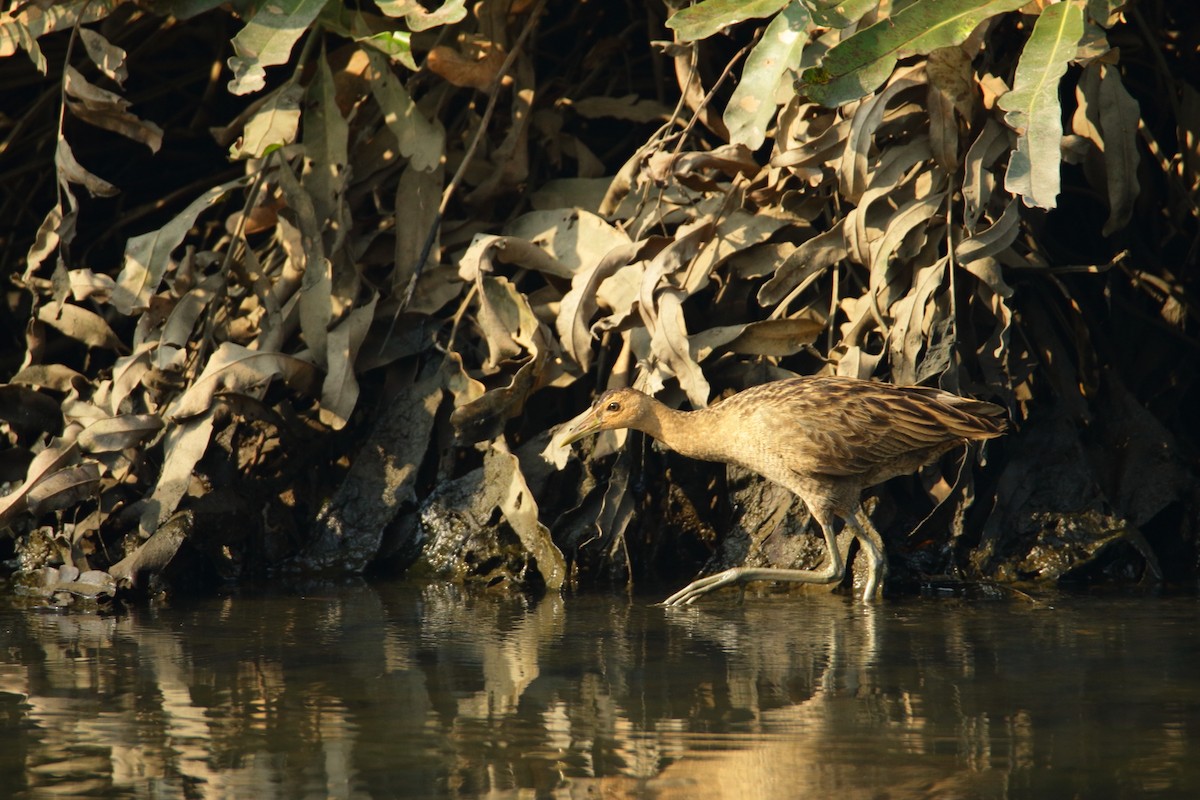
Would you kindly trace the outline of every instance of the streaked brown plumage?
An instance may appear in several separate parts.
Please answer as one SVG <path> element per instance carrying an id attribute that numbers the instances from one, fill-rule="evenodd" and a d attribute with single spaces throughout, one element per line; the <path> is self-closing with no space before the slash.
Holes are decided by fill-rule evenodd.
<path id="1" fill-rule="evenodd" d="M 841 377 L 798 377 L 751 387 L 707 408 L 690 412 L 673 410 L 633 388 L 607 391 L 590 409 L 566 424 L 557 436 L 564 446 L 601 430 L 632 428 L 650 435 L 681 454 L 703 460 L 736 464 L 754 471 L 800 495 L 823 532 L 829 554 L 827 566 L 816 570 L 737 568 L 699 579 L 665 600 L 665 605 L 690 604 L 699 596 L 729 584 L 757 580 L 830 583 L 840 582 L 845 568 L 834 538 L 833 519 L 841 516 L 854 533 L 869 561 L 864 599 L 874 599 L 879 594 L 886 571 L 883 541 L 861 507 L 861 494 L 865 488 L 915 470 L 967 441 L 993 438 L 1005 432 L 1005 411 L 998 406 L 925 387 L 907 387 Z"/>

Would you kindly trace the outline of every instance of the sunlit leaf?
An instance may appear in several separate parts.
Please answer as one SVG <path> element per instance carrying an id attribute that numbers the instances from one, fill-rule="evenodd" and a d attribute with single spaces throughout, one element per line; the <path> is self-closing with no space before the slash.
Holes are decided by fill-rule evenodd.
<path id="1" fill-rule="evenodd" d="M 988 228 L 959 242 L 955 248 L 955 257 L 962 266 L 976 260 L 994 256 L 1010 246 L 1020 232 L 1020 215 L 1017 202 L 1010 202 L 999 219 Z"/>
<path id="2" fill-rule="evenodd" d="M 742 76 L 725 109 L 724 118 L 732 143 L 740 143 L 756 151 L 764 142 L 767 129 L 775 114 L 777 90 L 784 76 L 798 69 L 806 40 L 809 15 L 804 5 L 798 2 L 788 3 L 768 24 L 761 38 L 748 55 L 742 72 Z"/>
<path id="3" fill-rule="evenodd" d="M 1020 196 L 1027 206 L 1049 209 L 1056 207 L 1060 184 L 1062 109 L 1058 93 L 1060 81 L 1073 57 L 1084 30 L 1083 9 L 1073 0 L 1048 6 L 1038 18 L 1019 60 L 1013 89 L 999 98 L 999 106 L 1006 111 L 1005 122 L 1018 133 L 1017 148 L 1009 162 L 1004 188 Z"/>
<path id="4" fill-rule="evenodd" d="M 186 357 L 186 346 L 201 315 L 215 297 L 222 283 L 222 275 L 211 275 L 190 290 L 176 302 L 163 327 L 158 340 L 158 346 L 153 355 L 155 365 L 159 370 L 177 368 Z"/>
<path id="5" fill-rule="evenodd" d="M 89 28 L 79 28 L 79 36 L 89 57 L 100 71 L 119 85 L 123 85 L 128 73 L 125 63 L 126 55 L 125 50 L 112 44 L 100 33 Z"/>
<path id="6" fill-rule="evenodd" d="M 419 67 L 412 52 L 411 43 L 411 34 L 404 31 L 384 31 L 356 40 L 378 50 L 386 55 L 391 59 L 402 64 L 410 70 L 417 71 Z"/>
<path id="7" fill-rule="evenodd" d="M 64 365 L 51 363 L 30 365 L 23 368 L 10 378 L 9 384 L 22 384 L 41 388 L 45 388 L 64 393 L 73 389 L 78 389 L 86 380 L 82 374 Z"/>
<path id="8" fill-rule="evenodd" d="M 154 153 L 161 148 L 163 131 L 157 124 L 145 121 L 128 111 L 131 103 L 118 95 L 90 84 L 77 70 L 68 65 L 65 71 L 64 87 L 68 96 L 81 102 L 68 102 L 68 106 L 74 115 L 93 125 L 114 132 L 145 145 Z"/>
<path id="9" fill-rule="evenodd" d="M 404 17 L 411 31 L 418 32 L 435 27 L 449 25 L 459 22 L 466 17 L 466 0 L 445 0 L 435 11 L 429 11 L 417 0 L 377 0 L 377 5 L 383 13 L 391 17 Z"/>
<path id="10" fill-rule="evenodd" d="M 667 21 L 666 26 L 675 31 L 679 41 L 694 41 L 704 39 L 726 28 L 748 19 L 761 18 L 773 15 L 787 4 L 789 0 L 703 0 L 674 13 Z"/>
<path id="11" fill-rule="evenodd" d="M 597 215 L 578 209 L 567 208 L 545 211 L 533 211 L 520 216 L 504 227 L 505 235 L 527 240 L 554 257 L 556 263 L 566 270 L 557 274 L 570 279 L 580 268 L 596 263 L 614 248 L 631 242 L 629 236 Z"/>
<path id="12" fill-rule="evenodd" d="M 163 427 L 164 423 L 160 417 L 150 414 L 126 414 L 96 421 L 80 432 L 78 439 L 79 446 L 84 452 L 93 453 L 116 451 L 135 446 L 157 434 Z"/>
<path id="13" fill-rule="evenodd" d="M 258 5 L 244 27 L 231 41 L 236 54 L 228 59 L 228 65 L 235 75 L 227 86 L 232 94 L 241 95 L 259 91 L 265 86 L 265 68 L 286 63 L 295 43 L 315 19 L 325 4 L 325 0 L 273 0 Z"/>
<path id="14" fill-rule="evenodd" d="M 7 12 L 0 16 L 0 59 L 14 54 L 18 48 L 26 49 L 40 73 L 46 74 L 46 62 L 35 40 L 48 34 L 105 18 L 126 0 L 69 0 L 65 2 L 42 3 L 30 2 L 11 6 L 18 12 L 11 17 Z"/>
<path id="15" fill-rule="evenodd" d="M 637 252 L 637 246 L 627 242 L 613 248 L 601 258 L 575 273 L 571 288 L 562 299 L 555 324 L 563 349 L 586 371 L 589 367 L 591 356 L 591 335 L 588 324 L 598 308 L 596 300 L 600 284 L 631 260 Z"/>
<path id="16" fill-rule="evenodd" d="M 825 318 L 812 312 L 807 312 L 794 318 L 771 320 L 710 328 L 688 337 L 692 354 L 697 361 L 702 361 L 719 349 L 741 354 L 782 357 L 795 354 L 814 342 L 825 326 Z"/>
<path id="17" fill-rule="evenodd" d="M 962 187 L 965 223 L 968 233 L 973 233 L 977 222 L 990 200 L 996 181 L 991 170 L 1002 155 L 1009 152 L 1011 134 L 996 120 L 989 118 L 977 137 L 971 144 L 964 159 Z"/>
<path id="18" fill-rule="evenodd" d="M 850 36 L 831 49 L 818 66 L 805 70 L 801 77 L 803 94 L 831 108 L 859 98 L 877 88 L 891 73 L 897 59 L 909 54 L 926 54 L 935 49 L 961 44 L 984 20 L 1024 5 L 1026 0 L 915 0 L 892 15 Z"/>
<path id="19" fill-rule="evenodd" d="M 63 224 L 62 206 L 56 205 L 49 210 L 38 228 L 34 241 L 26 255 L 26 269 L 22 279 L 28 282 L 47 257 L 59 247 L 61 240 L 60 232 Z"/>
<path id="20" fill-rule="evenodd" d="M 879 8 L 879 0 L 804 0 L 805 5 L 809 8 L 813 21 L 819 25 L 837 28 L 845 28 L 858 21 L 863 16 L 869 12 Z"/>
<path id="21" fill-rule="evenodd" d="M 267 154 L 271 149 L 290 144 L 296 140 L 300 117 L 300 99 L 304 91 L 299 85 L 289 82 L 274 91 L 258 109 L 246 124 L 243 133 L 230 149 L 230 157 L 234 159 L 258 158 Z"/>
<path id="22" fill-rule="evenodd" d="M 812 276 L 817 275 L 848 255 L 843 218 L 832 228 L 807 240 L 793 251 L 778 267 L 773 277 L 762 286 L 758 293 L 758 302 L 765 307 L 774 306 L 800 286 L 806 285 Z"/>
<path id="23" fill-rule="evenodd" d="M 59 307 L 52 304 L 43 305 L 38 309 L 37 318 L 42 322 L 56 329 L 65 335 L 90 347 L 125 352 L 128 348 L 116 335 L 106 321 L 96 313 L 77 305 L 67 303 Z"/>
<path id="24" fill-rule="evenodd" d="M 168 408 L 168 417 L 177 420 L 199 415 L 212 408 L 214 395 L 219 392 L 249 393 L 263 388 L 274 379 L 281 378 L 294 387 L 305 389 L 312 385 L 316 372 L 310 362 L 286 354 L 254 351 L 227 341 L 221 345 L 208 360 L 203 371 L 189 388 Z"/>

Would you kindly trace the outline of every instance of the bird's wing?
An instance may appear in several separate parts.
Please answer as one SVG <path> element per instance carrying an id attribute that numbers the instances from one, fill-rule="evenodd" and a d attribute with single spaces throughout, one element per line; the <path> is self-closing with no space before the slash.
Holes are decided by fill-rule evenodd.
<path id="1" fill-rule="evenodd" d="M 980 438 L 982 431 L 978 420 L 929 393 L 909 391 L 905 388 L 859 381 L 825 380 L 811 382 L 795 395 L 788 417 L 775 423 L 781 428 L 791 424 L 791 434 L 788 438 L 789 460 L 795 470 L 837 477 L 850 477 L 874 472 L 880 466 L 904 457 L 968 438 Z"/>

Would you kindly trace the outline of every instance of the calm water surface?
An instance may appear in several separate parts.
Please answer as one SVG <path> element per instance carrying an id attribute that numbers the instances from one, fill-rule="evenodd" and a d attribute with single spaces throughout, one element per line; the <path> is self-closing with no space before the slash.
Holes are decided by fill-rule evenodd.
<path id="1" fill-rule="evenodd" d="M 306 593 L 241 594 L 106 618 L 0 609 L 0 795 L 165 798 L 535 797 L 588 798 L 1085 798 L 1200 797 L 1200 607 L 1198 598 L 1054 597 L 1043 602 L 907 599 L 871 606 L 836 597 L 716 597 L 688 610 L 651 607 L 648 600 L 590 596 L 528 600 L 474 596 L 448 587 L 358 584 Z"/>

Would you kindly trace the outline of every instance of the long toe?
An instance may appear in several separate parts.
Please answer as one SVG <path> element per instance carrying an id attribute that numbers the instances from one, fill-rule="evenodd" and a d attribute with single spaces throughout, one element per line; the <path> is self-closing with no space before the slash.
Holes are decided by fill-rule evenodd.
<path id="1" fill-rule="evenodd" d="M 742 570 L 738 568 L 733 568 L 717 574 L 694 581 L 664 600 L 660 605 L 669 606 L 690 605 L 698 598 L 721 587 L 740 581 Z"/>

